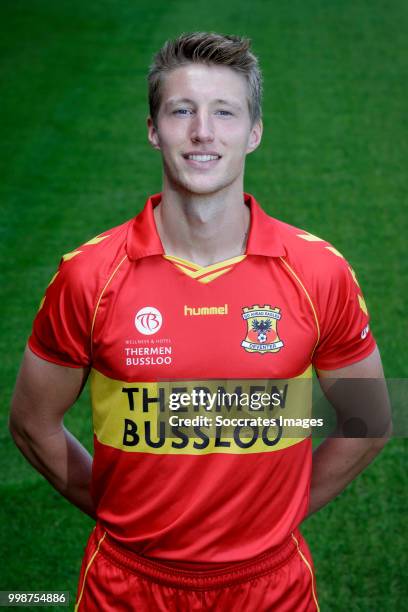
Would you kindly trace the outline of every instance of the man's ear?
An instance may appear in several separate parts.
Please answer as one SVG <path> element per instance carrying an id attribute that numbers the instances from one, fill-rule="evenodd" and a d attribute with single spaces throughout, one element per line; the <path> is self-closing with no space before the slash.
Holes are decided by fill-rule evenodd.
<path id="1" fill-rule="evenodd" d="M 148 139 L 152 147 L 156 149 L 160 150 L 160 142 L 158 132 L 150 115 L 147 119 L 148 137 Z"/>
<path id="2" fill-rule="evenodd" d="M 261 141 L 263 130 L 263 124 L 261 118 L 252 126 L 248 142 L 247 151 L 245 152 L 249 153 L 253 152 L 259 145 Z"/>

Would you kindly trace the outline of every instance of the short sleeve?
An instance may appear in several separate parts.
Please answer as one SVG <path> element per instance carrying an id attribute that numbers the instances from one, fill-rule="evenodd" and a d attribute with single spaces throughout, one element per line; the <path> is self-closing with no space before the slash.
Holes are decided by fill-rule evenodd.
<path id="1" fill-rule="evenodd" d="M 370 329 L 370 318 L 364 298 L 355 273 L 346 260 L 341 257 L 335 257 L 334 265 L 325 270 L 324 279 L 319 284 L 317 290 L 317 299 L 318 317 L 320 328 L 320 339 L 314 354 L 313 364 L 316 368 L 324 370 L 333 370 L 353 364 L 369 356 L 376 346 L 375 341 Z"/>
<path id="2" fill-rule="evenodd" d="M 91 336 L 92 318 L 94 298 L 92 294 L 92 288 L 86 283 L 87 277 L 86 272 L 74 261 L 66 261 L 62 259 L 58 269 L 47 288 L 46 292 L 34 321 L 31 335 L 28 342 L 30 349 L 41 358 L 63 366 L 74 367 L 87 367 L 91 361 Z"/>

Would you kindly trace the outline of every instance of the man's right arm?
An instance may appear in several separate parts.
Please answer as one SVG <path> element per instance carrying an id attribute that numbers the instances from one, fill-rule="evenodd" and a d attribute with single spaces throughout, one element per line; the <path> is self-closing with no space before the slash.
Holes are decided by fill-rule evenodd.
<path id="1" fill-rule="evenodd" d="M 64 367 L 41 359 L 27 347 L 25 351 L 13 396 L 9 424 L 11 434 L 17 446 L 30 463 L 68 500 L 90 516 L 95 518 L 95 511 L 90 492 L 92 461 L 91 455 L 63 425 L 63 416 L 79 396 L 86 381 L 89 369 Z"/>

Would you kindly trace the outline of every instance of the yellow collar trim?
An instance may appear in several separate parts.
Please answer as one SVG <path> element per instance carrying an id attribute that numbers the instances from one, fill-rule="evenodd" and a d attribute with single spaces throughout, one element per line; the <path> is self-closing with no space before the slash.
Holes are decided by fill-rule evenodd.
<path id="1" fill-rule="evenodd" d="M 184 259 L 168 255 L 163 255 L 163 257 L 173 263 L 174 265 L 188 276 L 203 283 L 207 283 L 227 272 L 231 270 L 234 265 L 245 259 L 246 255 L 241 255 L 207 266 L 202 266 Z"/>

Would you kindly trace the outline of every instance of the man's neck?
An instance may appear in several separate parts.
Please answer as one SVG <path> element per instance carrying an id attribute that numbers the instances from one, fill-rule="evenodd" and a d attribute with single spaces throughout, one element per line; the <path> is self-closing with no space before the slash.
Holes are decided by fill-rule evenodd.
<path id="1" fill-rule="evenodd" d="M 154 213 L 157 229 L 166 254 L 182 258 L 202 266 L 206 266 L 244 254 L 250 223 L 250 212 L 248 207 L 244 205 L 242 186 L 238 189 L 229 188 L 215 194 L 203 195 L 181 193 L 170 188 L 164 189 L 161 203 L 154 209 Z"/>

